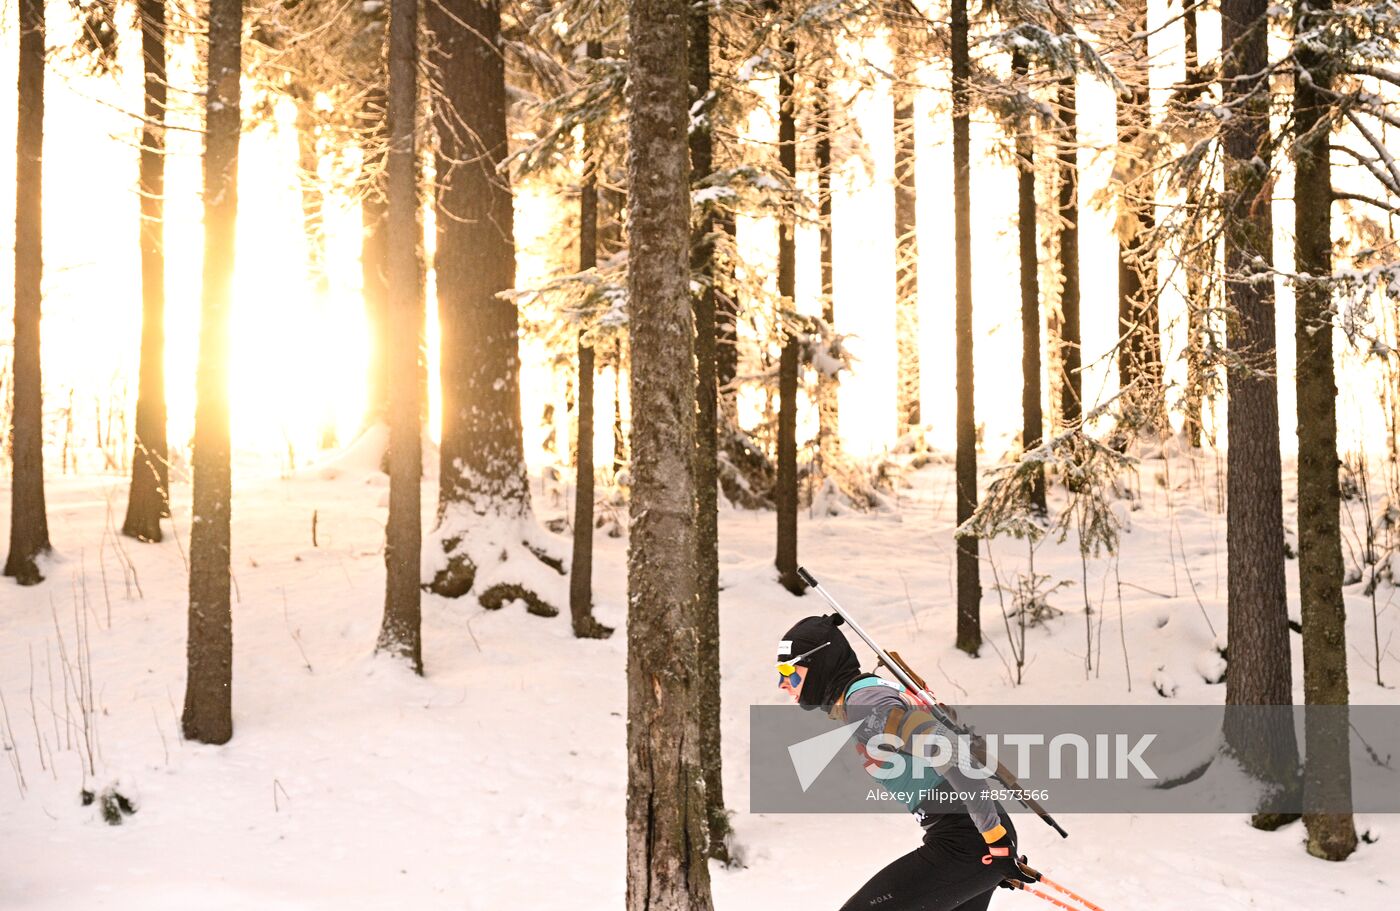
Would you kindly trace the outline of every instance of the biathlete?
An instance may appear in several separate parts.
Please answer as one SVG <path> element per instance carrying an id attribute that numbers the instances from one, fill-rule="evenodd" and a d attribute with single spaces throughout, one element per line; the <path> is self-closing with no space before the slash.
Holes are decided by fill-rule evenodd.
<path id="1" fill-rule="evenodd" d="M 858 658 L 838 627 L 840 616 L 807 617 L 788 630 L 778 646 L 779 687 L 804 709 L 820 709 L 842 723 L 862 721 L 854 739 L 867 769 L 889 793 L 909 795 L 906 804 L 924 830 L 922 845 L 879 871 L 842 906 L 841 911 L 985 911 L 996 888 L 1014 881 L 1035 882 L 1018 864 L 1015 826 L 1000 804 L 984 795 L 984 786 L 967 778 L 953 762 L 937 768 L 923 758 L 909 757 L 902 775 L 889 779 L 880 773 L 889 769 L 866 749 L 871 739 L 882 732 L 899 735 L 906 752 L 917 737 L 946 731 L 925 706 L 900 685 L 861 671 Z"/>

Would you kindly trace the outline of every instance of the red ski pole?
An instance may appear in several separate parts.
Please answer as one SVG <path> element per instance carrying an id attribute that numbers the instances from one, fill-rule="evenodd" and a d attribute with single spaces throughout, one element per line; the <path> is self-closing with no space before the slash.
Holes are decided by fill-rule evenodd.
<path id="1" fill-rule="evenodd" d="M 1084 911 L 1084 909 L 1070 904 L 1052 896 L 1048 893 L 1022 884 L 1019 887 L 1029 894 L 1042 899 L 1059 908 L 1066 909 L 1066 911 Z"/>
<path id="2" fill-rule="evenodd" d="M 1073 901 L 1080 903 L 1083 908 L 1077 908 L 1045 892 L 1031 888 L 1023 882 L 1015 882 L 1022 888 L 1030 894 L 1035 895 L 1053 904 L 1071 911 L 1105 911 L 1099 906 L 1086 899 L 1067 887 L 1046 877 L 1041 873 L 1023 863 L 1019 863 L 1021 870 L 1034 878 L 1037 882 L 1050 887 L 1069 897 Z"/>
<path id="3" fill-rule="evenodd" d="M 1079 902 L 1089 911 L 1104 911 L 1101 907 L 1091 902 L 1064 886 L 1041 875 L 1040 881 L 1068 896 L 1072 899 Z"/>

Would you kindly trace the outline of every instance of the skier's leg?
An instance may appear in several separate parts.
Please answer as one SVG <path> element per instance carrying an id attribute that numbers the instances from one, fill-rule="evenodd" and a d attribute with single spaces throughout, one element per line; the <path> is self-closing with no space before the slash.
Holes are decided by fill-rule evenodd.
<path id="1" fill-rule="evenodd" d="M 842 911 L 984 911 L 1001 879 L 1000 874 L 981 862 L 987 846 L 969 818 L 963 814 L 942 820 L 927 832 L 924 843 L 920 848 L 895 860 L 875 875 L 842 906 Z M 1001 822 L 1014 835 L 1015 829 L 1008 814 L 1002 809 Z"/>
<path id="2" fill-rule="evenodd" d="M 996 891 L 996 887 L 994 887 L 974 896 L 956 907 L 953 911 L 987 911 L 992 897 Z"/>
<path id="3" fill-rule="evenodd" d="M 976 852 L 976 842 L 968 842 L 951 851 L 935 841 L 897 859 L 876 874 L 841 907 L 842 911 L 984 911 L 999 879 L 981 863 L 981 854 Z M 973 828 L 973 839 L 979 838 Z"/>
<path id="4" fill-rule="evenodd" d="M 841 911 L 864 911 L 877 907 L 883 911 L 927 911 L 938 906 L 921 901 L 928 898 L 926 880 L 930 869 L 928 861 L 920 855 L 924 849 L 920 848 L 893 861 L 877 873 L 841 906 Z"/>

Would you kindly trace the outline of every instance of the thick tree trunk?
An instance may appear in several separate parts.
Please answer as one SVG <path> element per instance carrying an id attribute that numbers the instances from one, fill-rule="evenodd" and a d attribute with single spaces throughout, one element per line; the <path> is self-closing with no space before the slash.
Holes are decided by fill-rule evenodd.
<path id="1" fill-rule="evenodd" d="M 1275 320 L 1272 274 L 1264 264 L 1272 263 L 1272 185 L 1267 165 L 1268 91 L 1259 91 L 1259 75 L 1267 66 L 1267 0 L 1223 0 L 1224 101 L 1234 112 L 1224 125 L 1225 185 L 1225 293 L 1229 314 L 1225 337 L 1232 356 L 1228 378 L 1227 545 L 1229 669 L 1226 692 L 1226 706 L 1286 706 L 1291 704 L 1291 664 L 1287 624 L 1276 369 Z M 1293 786 L 1297 769 L 1296 740 L 1288 717 L 1248 708 L 1226 714 L 1225 739 L 1251 773 L 1281 787 Z M 1280 821 L 1274 813 L 1255 822 L 1271 827 Z"/>
<path id="2" fill-rule="evenodd" d="M 699 723 L 695 709 L 697 649 L 694 625 L 697 605 L 695 459 L 696 383 L 689 271 L 690 226 L 689 221 L 687 47 L 689 4 L 680 0 L 628 0 L 631 75 L 627 88 L 629 147 L 629 293 L 634 413 L 629 559 L 628 679 L 627 907 L 631 911 L 708 911 L 712 906 L 707 861 L 707 807 L 699 750 Z"/>
<path id="3" fill-rule="evenodd" d="M 1351 812 L 1350 734 L 1346 707 L 1349 702 L 1338 473 L 1335 369 L 1333 357 L 1333 309 L 1330 290 L 1332 193 L 1329 144 L 1332 120 L 1326 95 L 1332 84 L 1326 61 L 1304 44 L 1299 47 L 1295 97 L 1297 143 L 1295 197 L 1296 270 L 1299 276 L 1296 300 L 1296 369 L 1298 462 L 1299 584 L 1302 615 L 1305 701 L 1309 708 L 1306 727 L 1305 820 L 1308 853 L 1329 860 L 1343 860 L 1357 848 L 1357 838 Z M 1331 9 L 1331 0 L 1303 0 L 1299 11 L 1299 31 L 1314 26 L 1314 16 Z"/>
<path id="4" fill-rule="evenodd" d="M 1063 375 L 1059 384 L 1061 423 L 1066 426 L 1077 425 L 1082 415 L 1082 400 L 1079 255 L 1078 227 L 1079 221 L 1077 108 L 1075 76 L 1064 77 L 1059 86 L 1060 115 L 1063 125 L 1058 150 L 1060 174 L 1059 213 L 1061 222 L 1059 250 L 1062 285 L 1060 297 L 1060 361 Z"/>
<path id="5" fill-rule="evenodd" d="M 238 158 L 241 125 L 241 38 L 243 13 L 241 0 L 210 0 L 208 26 L 208 80 L 204 161 L 205 246 L 193 456 L 193 504 L 190 542 L 188 672 L 182 724 L 186 739 L 215 744 L 227 742 L 232 734 L 231 705 L 232 630 L 230 596 L 230 516 L 231 482 L 228 394 L 228 329 L 235 264 Z"/>
<path id="6" fill-rule="evenodd" d="M 730 821 L 724 805 L 721 754 L 721 713 L 718 514 L 718 403 L 715 320 L 714 218 L 708 214 L 696 225 L 691 241 L 691 282 L 698 289 L 694 299 L 696 361 L 697 366 L 696 487 L 697 517 L 696 572 L 699 598 L 695 625 L 697 645 L 696 700 L 699 718 L 700 755 L 706 758 L 703 764 L 709 856 L 727 862 Z M 711 85 L 711 26 L 708 6 L 696 5 L 690 11 L 689 74 L 692 108 L 709 109 Z M 692 182 L 699 183 L 713 171 L 714 139 L 707 117 L 703 127 L 693 127 L 688 135 Z"/>
<path id="7" fill-rule="evenodd" d="M 495 170 L 507 155 L 506 101 L 498 0 L 450 0 L 429 6 L 427 19 L 435 38 L 434 64 L 440 79 L 441 102 L 435 106 L 434 119 L 439 138 L 436 269 L 442 336 L 443 429 L 439 510 L 444 511 L 460 503 L 479 514 L 529 515 L 530 501 L 521 440 L 517 310 L 513 303 L 495 298 L 498 293 L 514 286 L 515 272 L 512 191 L 504 176 Z"/>
<path id="8" fill-rule="evenodd" d="M 974 401 L 973 314 L 970 200 L 969 78 L 968 21 L 966 0 L 952 0 L 951 12 L 953 124 L 952 135 L 955 266 L 956 419 L 956 515 L 959 526 L 971 517 L 977 505 L 977 463 Z M 957 648 L 976 656 L 981 644 L 980 613 L 981 592 L 976 537 L 957 537 Z"/>
<path id="9" fill-rule="evenodd" d="M 160 519 L 169 515 L 168 455 L 164 368 L 165 263 L 163 246 L 164 130 L 166 99 L 166 21 L 165 0 L 141 0 L 139 7 L 144 69 L 144 124 L 139 167 L 140 215 L 139 232 L 143 303 L 139 377 L 132 478 L 122 533 L 139 540 L 157 542 L 162 539 Z"/>
<path id="10" fill-rule="evenodd" d="M 779 324 L 784 335 L 779 364 L 779 412 L 777 446 L 777 472 L 775 496 L 777 529 L 775 566 L 778 570 L 780 583 L 793 594 L 802 594 L 806 586 L 797 574 L 798 558 L 798 486 L 796 426 L 799 377 L 799 355 L 796 328 L 790 316 L 795 310 L 795 226 L 790 218 L 784 217 L 779 225 L 778 256 Z M 786 62 L 779 78 L 779 165 L 790 179 L 796 178 L 796 98 L 794 80 L 796 45 L 790 40 L 785 49 Z"/>
<path id="11" fill-rule="evenodd" d="M 1018 230 L 1022 333 L 1023 337 L 1022 440 L 1023 450 L 1028 451 L 1040 445 L 1043 435 L 1040 335 L 1039 268 L 1037 241 L 1038 222 L 1036 201 L 1033 120 L 1029 117 L 1019 126 L 1015 141 L 1018 164 Z M 1044 467 L 1037 462 L 1030 494 L 1032 507 L 1042 515 L 1047 513 Z M 1023 54 L 1015 53 L 1012 58 L 1013 73 L 1018 81 L 1024 81 L 1030 69 Z"/>
<path id="12" fill-rule="evenodd" d="M 376 649 L 406 660 L 417 674 L 423 673 L 421 637 L 421 389 L 419 359 L 419 335 L 423 312 L 418 251 L 421 229 L 418 219 L 416 135 L 418 0 L 391 0 L 389 31 L 389 88 L 387 102 L 388 148 L 386 166 L 387 213 L 384 225 L 388 284 L 387 316 L 389 335 L 385 352 L 389 402 L 389 506 L 385 550 L 386 580 L 385 609 Z"/>
<path id="13" fill-rule="evenodd" d="M 1117 353 L 1120 389 L 1138 383 L 1148 388 L 1136 399 L 1151 411 L 1142 417 L 1154 432 L 1167 428 L 1158 319 L 1157 273 L 1154 249 L 1148 239 L 1154 225 L 1154 179 L 1146 160 L 1150 141 L 1151 119 L 1148 85 L 1147 0 L 1137 0 L 1130 9 L 1131 19 L 1127 69 L 1134 85 L 1130 97 L 1118 106 L 1118 138 L 1116 171 L 1119 183 L 1118 246 L 1118 308 L 1121 342 Z"/>
<path id="14" fill-rule="evenodd" d="M 578 336 L 578 387 L 575 502 L 570 580 L 570 613 L 574 635 L 579 638 L 607 638 L 613 630 L 597 621 L 593 616 L 592 591 L 594 500 L 594 395 L 595 357 L 593 346 L 581 331 Z M 585 134 L 584 147 L 586 173 L 580 192 L 579 272 L 594 269 L 597 263 L 598 231 L 598 199 L 596 173 L 597 152 Z M 586 51 L 589 57 L 595 59 L 601 57 L 601 42 L 588 41 Z"/>
<path id="15" fill-rule="evenodd" d="M 435 37 L 433 63 L 438 79 L 434 120 L 438 138 L 435 263 L 441 335 L 442 425 L 438 525 L 434 538 L 443 560 L 431 584 L 434 593 L 459 597 L 476 585 L 482 605 L 494 609 L 513 599 L 524 600 L 530 612 L 550 616 L 558 612 L 525 583 L 532 569 L 523 565 L 533 552 L 562 574 L 563 561 L 548 554 L 549 545 L 534 527 L 523 445 L 516 304 L 496 296 L 515 284 L 513 197 L 507 176 L 497 170 L 508 156 L 506 91 L 499 0 L 443 0 L 428 6 L 427 20 Z"/>
<path id="16" fill-rule="evenodd" d="M 831 99 L 825 76 L 817 77 L 814 93 L 815 162 L 818 190 L 822 318 L 831 331 L 835 330 L 833 217 L 831 184 L 832 168 L 831 145 Z M 817 379 L 817 400 L 819 429 L 818 452 L 823 459 L 840 451 L 838 383 L 835 377 L 819 371 Z"/>
<path id="17" fill-rule="evenodd" d="M 15 283 L 12 436 L 12 471 L 10 549 L 3 573 L 25 586 L 44 581 L 37 560 L 50 550 L 45 501 L 43 469 L 42 383 L 40 353 L 40 324 L 42 285 L 42 165 L 45 51 L 45 13 L 43 0 L 21 0 L 19 7 L 20 43 L 18 70 L 18 101 L 16 178 Z"/>
<path id="18" fill-rule="evenodd" d="M 389 308 L 388 253 L 386 222 L 388 213 L 386 157 L 387 143 L 387 91 L 375 86 L 367 95 L 363 109 L 366 128 L 362 149 L 364 155 L 361 250 L 362 296 L 370 332 L 368 388 L 365 426 L 387 421 L 389 417 L 390 380 L 388 342 L 391 332 Z"/>
<path id="19" fill-rule="evenodd" d="M 916 147 L 915 88 L 911 81 L 910 56 L 903 46 L 898 22 L 892 25 L 894 57 L 893 104 L 893 166 L 895 265 L 895 332 L 897 356 L 897 434 L 902 436 L 921 424 L 919 342 L 919 303 L 917 223 L 916 216 Z"/>

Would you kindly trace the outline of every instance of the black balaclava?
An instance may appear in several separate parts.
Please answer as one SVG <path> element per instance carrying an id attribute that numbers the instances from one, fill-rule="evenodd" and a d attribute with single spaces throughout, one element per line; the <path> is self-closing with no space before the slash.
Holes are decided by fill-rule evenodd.
<path id="1" fill-rule="evenodd" d="M 779 646 L 778 661 L 782 663 L 828 642 L 832 643 L 801 662 L 799 667 L 804 668 L 804 683 L 798 704 L 808 711 L 819 708 L 829 711 L 851 683 L 862 675 L 858 658 L 837 626 L 842 622 L 839 615 L 805 617 L 785 633 Z"/>

